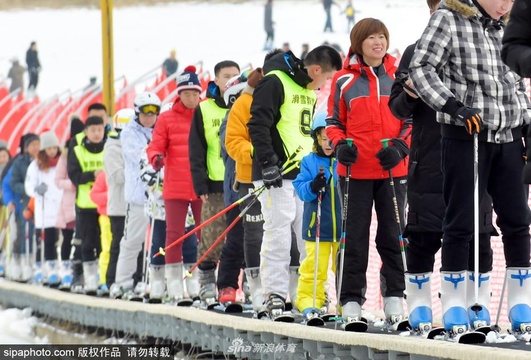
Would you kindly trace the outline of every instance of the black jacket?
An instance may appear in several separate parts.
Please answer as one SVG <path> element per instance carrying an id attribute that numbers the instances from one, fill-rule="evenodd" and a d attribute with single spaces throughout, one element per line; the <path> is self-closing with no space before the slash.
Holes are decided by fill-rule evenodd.
<path id="1" fill-rule="evenodd" d="M 26 53 L 26 63 L 28 67 L 28 70 L 39 70 L 41 66 L 38 57 L 38 53 L 36 50 L 28 49 Z"/>
<path id="2" fill-rule="evenodd" d="M 390 96 L 389 106 L 394 115 L 399 119 L 413 118 L 412 133 L 408 174 L 408 188 L 407 192 L 408 204 L 408 211 L 407 224 L 404 236 L 411 232 L 442 232 L 442 222 L 445 210 L 445 205 L 443 197 L 443 175 L 441 169 L 441 150 L 440 146 L 441 136 L 441 126 L 436 120 L 436 112 L 420 99 L 415 99 L 411 97 L 403 90 L 404 82 L 407 78 L 409 64 L 414 52 L 416 44 L 412 44 L 406 48 L 400 62 Z M 491 197 L 486 195 L 480 209 L 481 217 L 480 232 L 490 232 L 494 231 L 492 224 L 492 212 Z"/>
<path id="3" fill-rule="evenodd" d="M 509 22 L 505 29 L 503 38 L 502 59 L 511 69 L 523 77 L 531 77 L 531 1 L 527 0 L 516 0 L 513 6 Z"/>
<path id="4" fill-rule="evenodd" d="M 203 114 L 200 106 L 197 106 L 194 111 L 189 137 L 189 156 L 192 179 L 195 193 L 198 197 L 202 195 L 218 193 L 223 193 L 223 181 L 213 181 L 208 177 L 207 168 L 207 140 L 205 136 L 204 125 L 204 117 L 208 117 L 208 114 Z M 206 97 L 214 99 L 217 106 L 227 109 L 224 99 L 220 94 L 219 88 L 212 80 L 207 87 Z"/>
<path id="5" fill-rule="evenodd" d="M 281 117 L 280 108 L 284 100 L 284 92 L 281 80 L 274 76 L 265 76 L 258 84 L 254 90 L 253 101 L 251 107 L 251 117 L 248 123 L 249 134 L 254 150 L 253 159 L 252 180 L 260 180 L 262 177 L 261 169 L 271 165 L 275 154 L 280 162 L 276 165 L 281 165 L 287 160 L 284 149 L 282 140 L 276 126 Z M 283 71 L 296 83 L 304 88 L 312 81 L 307 74 L 303 64 L 299 59 L 295 57 L 291 51 L 275 55 L 265 63 L 263 69 L 265 74 L 271 71 L 276 70 Z M 283 177 L 287 179 L 295 179 L 299 171 L 295 169 Z"/>

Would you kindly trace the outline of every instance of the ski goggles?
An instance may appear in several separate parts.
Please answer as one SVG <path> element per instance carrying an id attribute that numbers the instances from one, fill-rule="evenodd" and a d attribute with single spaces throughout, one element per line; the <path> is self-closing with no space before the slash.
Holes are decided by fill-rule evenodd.
<path id="1" fill-rule="evenodd" d="M 139 106 L 140 113 L 147 115 L 150 114 L 158 115 L 160 112 L 160 107 L 156 105 L 145 105 L 140 107 Z"/>

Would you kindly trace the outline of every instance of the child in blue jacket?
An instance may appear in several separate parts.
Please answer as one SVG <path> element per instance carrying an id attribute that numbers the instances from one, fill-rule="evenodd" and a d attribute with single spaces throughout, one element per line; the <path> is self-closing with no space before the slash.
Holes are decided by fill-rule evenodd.
<path id="1" fill-rule="evenodd" d="M 325 129 L 326 124 L 325 119 L 327 113 L 317 113 L 312 126 L 312 136 L 314 140 L 313 152 L 304 157 L 301 162 L 301 171 L 293 182 L 294 187 L 299 197 L 304 203 L 303 224 L 302 229 L 307 255 L 299 269 L 300 274 L 295 305 L 306 317 L 313 313 L 319 313 L 326 300 L 325 289 L 330 256 L 334 254 L 332 267 L 335 271 L 335 256 L 339 247 L 341 220 L 340 200 L 337 185 L 336 162 L 332 148 L 329 144 Z M 321 190 L 322 192 L 319 249 L 317 279 L 314 279 L 314 273 L 316 246 L 318 195 Z M 314 281 L 318 282 L 314 309 L 313 294 Z"/>

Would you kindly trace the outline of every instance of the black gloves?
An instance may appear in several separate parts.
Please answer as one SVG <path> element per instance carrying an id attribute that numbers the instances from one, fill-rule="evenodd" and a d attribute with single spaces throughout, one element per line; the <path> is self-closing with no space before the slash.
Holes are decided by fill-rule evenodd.
<path id="1" fill-rule="evenodd" d="M 408 146 L 404 140 L 397 138 L 393 138 L 389 146 L 380 150 L 375 156 L 380 160 L 379 162 L 384 170 L 390 170 L 396 166 L 401 161 L 407 156 L 409 155 L 409 150 Z"/>
<path id="2" fill-rule="evenodd" d="M 315 177 L 310 184 L 311 191 L 317 194 L 319 191 L 324 190 L 327 184 L 327 181 L 324 172 L 319 172 Z"/>
<path id="3" fill-rule="evenodd" d="M 158 154 L 155 159 L 153 163 L 153 167 L 155 171 L 157 171 L 161 169 L 164 165 L 163 155 L 162 154 Z"/>
<path id="4" fill-rule="evenodd" d="M 481 129 L 482 121 L 480 114 L 481 110 L 476 108 L 472 108 L 463 104 L 455 99 L 456 98 L 452 98 L 447 101 L 447 103 L 443 106 L 442 111 L 448 114 L 457 120 L 461 121 L 465 126 L 466 131 L 471 135 L 475 133 L 479 133 Z"/>
<path id="5" fill-rule="evenodd" d="M 278 165 L 278 158 L 275 154 L 269 160 L 262 164 L 262 177 L 264 185 L 267 189 L 274 187 L 282 187 L 282 176 L 280 168 Z"/>
<path id="6" fill-rule="evenodd" d="M 342 140 L 338 142 L 335 148 L 336 155 L 337 159 L 342 165 L 349 166 L 357 161 L 358 155 L 358 150 L 354 142 L 351 147 L 348 145 L 346 140 Z"/>

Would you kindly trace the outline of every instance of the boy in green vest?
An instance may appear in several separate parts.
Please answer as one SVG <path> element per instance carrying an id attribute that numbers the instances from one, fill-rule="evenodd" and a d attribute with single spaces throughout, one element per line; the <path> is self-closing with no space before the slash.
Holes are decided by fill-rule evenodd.
<path id="1" fill-rule="evenodd" d="M 219 129 L 227 111 L 227 106 L 223 98 L 225 86 L 228 80 L 240 73 L 240 67 L 233 61 L 228 60 L 217 63 L 214 69 L 215 79 L 208 84 L 207 93 L 207 98 L 198 105 L 194 112 L 189 138 L 189 154 L 193 185 L 196 194 L 203 202 L 201 216 L 202 220 L 207 220 L 224 209 L 223 184 L 225 168 L 221 153 L 221 146 L 219 134 Z M 219 246 L 198 266 L 199 281 L 201 286 L 200 297 L 203 302 L 213 302 L 216 297 L 216 283 L 215 270 L 223 247 Z M 222 216 L 201 231 L 198 253 L 199 258 L 206 252 L 226 228 L 226 216 Z"/>
<path id="2" fill-rule="evenodd" d="M 256 188 L 264 184 L 268 189 L 259 196 L 264 220 L 264 232 L 260 256 L 260 272 L 268 316 L 274 316 L 284 311 L 285 301 L 289 291 L 293 303 L 297 284 L 297 267 L 290 267 L 291 230 L 296 234 L 301 259 L 305 258 L 305 246 L 302 237 L 302 226 L 303 204 L 297 196 L 292 183 L 299 172 L 297 165 L 303 157 L 312 151 L 311 127 L 316 98 L 315 90 L 325 84 L 342 66 L 341 56 L 336 50 L 328 46 L 322 45 L 310 51 L 303 62 L 296 58 L 291 51 L 276 55 L 264 64 L 265 76 L 256 87 L 251 108 L 251 118 L 248 124 L 250 139 L 254 148 L 252 177 Z M 286 171 L 280 170 L 285 165 Z"/>
<path id="3" fill-rule="evenodd" d="M 76 187 L 76 205 L 79 229 L 75 229 L 81 240 L 81 249 L 85 284 L 84 291 L 88 294 L 96 294 L 99 285 L 98 266 L 98 256 L 101 251 L 100 230 L 96 205 L 90 198 L 90 191 L 98 174 L 103 171 L 103 154 L 105 135 L 105 129 L 104 120 L 98 116 L 91 116 L 86 120 L 84 132 L 80 134 L 77 145 L 68 153 L 67 162 L 67 170 L 69 178 Z"/>

